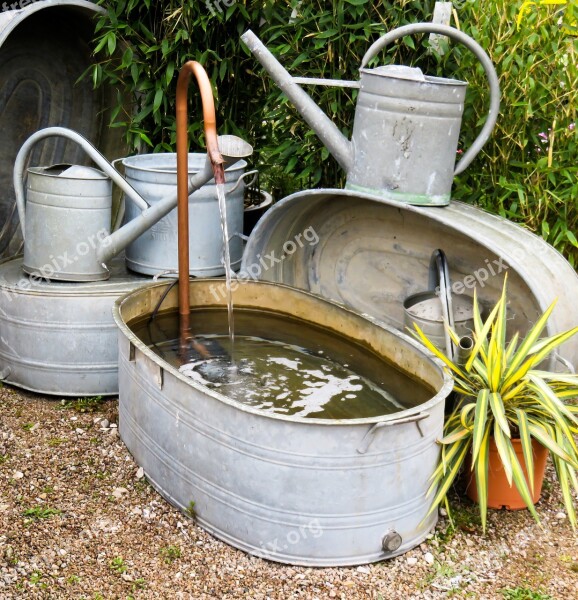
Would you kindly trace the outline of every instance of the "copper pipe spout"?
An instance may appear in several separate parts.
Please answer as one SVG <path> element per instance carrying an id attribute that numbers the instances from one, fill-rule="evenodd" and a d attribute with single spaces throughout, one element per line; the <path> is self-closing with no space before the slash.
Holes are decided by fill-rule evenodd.
<path id="1" fill-rule="evenodd" d="M 179 306 L 181 338 L 182 343 L 189 328 L 190 305 L 189 290 L 189 225 L 188 202 L 188 112 L 187 105 L 189 84 L 191 75 L 195 76 L 200 90 L 202 102 L 204 127 L 208 156 L 214 171 L 216 183 L 224 183 L 224 160 L 219 149 L 217 133 L 214 98 L 209 78 L 205 70 L 201 64 L 195 61 L 187 61 L 180 70 L 177 84 L 176 105 L 177 155 L 178 227 L 179 300 Z"/>

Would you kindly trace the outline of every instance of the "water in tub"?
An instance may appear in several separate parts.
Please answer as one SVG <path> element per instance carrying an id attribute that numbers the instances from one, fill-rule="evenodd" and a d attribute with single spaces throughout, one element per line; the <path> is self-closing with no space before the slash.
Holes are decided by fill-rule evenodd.
<path id="1" fill-rule="evenodd" d="M 175 312 L 160 313 L 152 322 L 147 319 L 129 324 L 137 336 L 155 352 L 191 379 L 228 397 L 266 412 L 312 418 L 335 419 L 365 418 L 394 413 L 424 403 L 434 394 L 431 390 L 407 376 L 365 346 L 311 323 L 269 312 L 235 307 L 235 369 L 231 369 L 232 340 L 230 336 L 227 310 L 214 308 L 192 309 L 191 318 L 191 334 L 210 351 L 212 358 L 204 360 L 192 350 L 187 363 L 183 365 L 179 349 L 178 317 Z"/>

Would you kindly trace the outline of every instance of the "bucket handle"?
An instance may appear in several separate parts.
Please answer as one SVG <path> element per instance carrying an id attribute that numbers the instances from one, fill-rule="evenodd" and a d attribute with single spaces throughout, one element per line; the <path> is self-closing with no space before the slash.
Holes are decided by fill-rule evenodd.
<path id="1" fill-rule="evenodd" d="M 436 249 L 431 256 L 429 268 L 429 289 L 435 292 L 439 286 L 439 296 L 441 304 L 444 321 L 444 328 L 446 351 L 447 356 L 451 359 L 454 355 L 454 346 L 451 340 L 447 327 L 448 326 L 454 329 L 453 305 L 451 291 L 451 286 L 449 274 L 449 268 L 446 256 L 442 249 Z"/>
<path id="2" fill-rule="evenodd" d="M 228 192 L 229 194 L 235 191 L 239 186 L 248 176 L 253 175 L 253 177 L 250 182 L 244 184 L 249 188 L 255 182 L 259 174 L 259 170 L 255 169 L 246 172 L 240 176 L 235 184 L 232 189 Z"/>
<path id="3" fill-rule="evenodd" d="M 379 422 L 372 425 L 362 440 L 356 451 L 360 454 L 365 454 L 371 445 L 375 437 L 375 434 L 379 429 L 396 425 L 411 423 L 415 423 L 421 436 L 424 437 L 423 431 L 421 430 L 420 421 L 424 420 L 430 416 L 428 412 L 423 412 L 410 416 L 392 420 Z"/>
<path id="4" fill-rule="evenodd" d="M 392 42 L 405 36 L 417 33 L 434 33 L 449 37 L 465 46 L 477 57 L 484 69 L 490 87 L 490 105 L 488 115 L 485 123 L 477 138 L 455 166 L 454 175 L 458 175 L 466 169 L 470 164 L 489 138 L 497 120 L 500 106 L 500 94 L 499 81 L 493 64 L 488 55 L 478 43 L 469 36 L 453 27 L 441 24 L 423 23 L 417 23 L 400 27 L 384 35 L 371 45 L 362 59 L 361 69 L 384 48 Z"/>
<path id="5" fill-rule="evenodd" d="M 74 131 L 63 127 L 49 127 L 36 132 L 27 139 L 20 149 L 16 158 L 13 173 L 13 181 L 17 206 L 19 215 L 23 239 L 25 235 L 25 209 L 24 176 L 27 158 L 33 146 L 39 141 L 51 137 L 64 137 L 78 144 L 99 168 L 142 210 L 146 210 L 150 206 L 119 173 L 113 167 L 107 160 L 86 138 Z"/>

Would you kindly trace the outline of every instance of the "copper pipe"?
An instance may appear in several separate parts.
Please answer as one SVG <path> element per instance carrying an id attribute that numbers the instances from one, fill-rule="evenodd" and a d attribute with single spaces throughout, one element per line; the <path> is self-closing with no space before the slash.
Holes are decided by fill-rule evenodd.
<path id="1" fill-rule="evenodd" d="M 213 167 L 216 183 L 224 183 L 224 161 L 218 146 L 214 98 L 209 78 L 205 70 L 201 64 L 195 61 L 187 61 L 180 70 L 177 84 L 176 105 L 176 120 L 177 146 L 178 236 L 179 292 L 179 305 L 181 340 L 182 346 L 190 324 L 189 269 L 189 222 L 188 199 L 188 112 L 187 108 L 188 90 L 191 75 L 195 75 L 200 90 L 202 103 L 204 127 L 208 157 Z"/>

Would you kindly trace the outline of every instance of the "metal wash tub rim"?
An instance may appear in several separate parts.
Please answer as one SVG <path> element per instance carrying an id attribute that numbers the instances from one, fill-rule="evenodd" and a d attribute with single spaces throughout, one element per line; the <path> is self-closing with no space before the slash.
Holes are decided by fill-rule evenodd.
<path id="1" fill-rule="evenodd" d="M 422 345 L 408 335 L 369 315 L 361 314 L 342 304 L 313 293 L 280 283 L 254 281 L 248 283 L 263 286 L 285 289 L 304 295 L 315 301 L 320 301 L 337 307 L 342 311 L 359 319 L 363 319 L 386 331 L 393 337 L 399 337 L 419 354 L 427 356 L 439 369 L 443 383 L 435 395 L 426 402 L 396 413 L 374 417 L 351 419 L 329 419 L 309 418 L 265 412 L 232 399 L 186 376 L 155 353 L 136 336 L 124 320 L 122 314 L 122 306 L 132 295 L 157 288 L 167 288 L 171 283 L 159 283 L 145 286 L 124 294 L 117 299 L 113 308 L 113 317 L 118 327 L 132 345 L 148 358 L 182 381 L 214 399 L 244 412 L 254 414 L 263 418 L 268 418 L 305 425 L 322 425 L 327 426 L 393 424 L 404 422 L 415 422 L 419 424 L 419 419 L 413 419 L 422 413 L 427 418 L 427 410 L 445 399 L 453 389 L 454 381 L 443 365 L 442 361 L 438 359 Z M 215 280 L 199 278 L 190 283 L 193 285 L 206 283 Z"/>
<path id="2" fill-rule="evenodd" d="M 43 9 L 60 7 L 67 8 L 66 7 L 84 9 L 93 13 L 105 14 L 106 10 L 102 7 L 94 3 L 87 0 L 39 0 L 20 9 L 5 11 L 0 12 L 0 48 L 12 32 L 24 21 L 33 14 Z"/>

